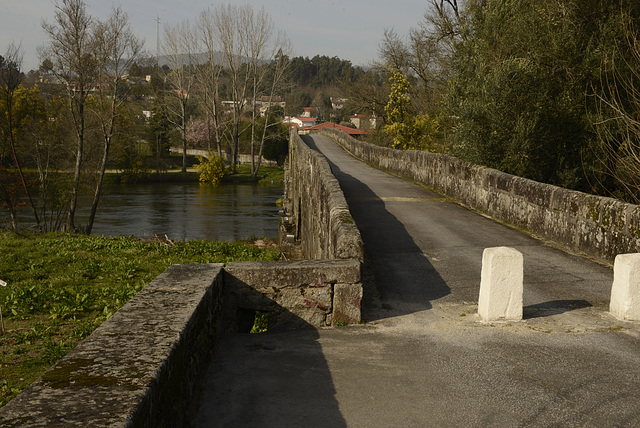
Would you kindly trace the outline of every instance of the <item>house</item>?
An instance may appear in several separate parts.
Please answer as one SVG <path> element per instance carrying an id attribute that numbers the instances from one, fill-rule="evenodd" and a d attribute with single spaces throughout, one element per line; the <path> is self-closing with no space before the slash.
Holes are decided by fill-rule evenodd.
<path id="1" fill-rule="evenodd" d="M 292 128 L 296 128 L 300 133 L 306 133 L 308 129 L 316 125 L 317 118 L 305 117 L 287 117 L 282 121 L 282 124 L 288 125 Z"/>
<path id="2" fill-rule="evenodd" d="M 221 103 L 224 110 L 227 112 L 233 111 L 240 103 L 236 101 L 222 101 Z M 244 107 L 245 103 L 242 103 L 242 107 Z"/>
<path id="3" fill-rule="evenodd" d="M 301 117 L 310 118 L 315 111 L 316 109 L 312 107 L 304 107 L 303 109 L 303 113 Z"/>
<path id="4" fill-rule="evenodd" d="M 270 96 L 261 96 L 263 97 L 249 98 L 246 99 L 246 105 L 252 108 L 254 105 L 259 108 L 265 107 L 266 108 L 276 106 L 285 107 L 286 103 L 282 97 L 278 96 L 268 97 Z"/>
<path id="5" fill-rule="evenodd" d="M 335 110 L 341 110 L 344 106 L 344 104 L 349 100 L 345 98 L 331 97 L 332 108 Z"/>
<path id="6" fill-rule="evenodd" d="M 282 97 L 278 96 L 268 97 L 270 96 L 261 96 L 263 97 L 249 98 L 246 99 L 246 103 L 247 109 L 251 109 L 255 106 L 258 110 L 263 117 L 269 108 L 277 106 L 284 108 L 286 107 L 286 103 Z"/>
<path id="7" fill-rule="evenodd" d="M 183 89 L 175 89 L 170 92 L 173 92 L 178 98 L 185 99 L 189 99 L 190 94 L 189 93 L 187 90 Z"/>
<path id="8" fill-rule="evenodd" d="M 367 115 L 355 114 L 357 115 L 350 116 L 349 121 L 358 129 L 376 129 L 382 124 L 382 120 L 380 117 Z"/>
<path id="9" fill-rule="evenodd" d="M 298 125 L 301 128 L 311 127 L 316 125 L 316 122 L 317 118 L 305 117 L 295 117 L 290 119 L 290 123 Z"/>

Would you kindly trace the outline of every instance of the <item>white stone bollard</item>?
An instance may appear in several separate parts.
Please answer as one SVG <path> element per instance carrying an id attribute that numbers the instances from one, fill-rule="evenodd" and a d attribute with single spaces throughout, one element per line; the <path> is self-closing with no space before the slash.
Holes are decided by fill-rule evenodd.
<path id="1" fill-rule="evenodd" d="M 635 321 L 640 320 L 640 254 L 635 253 L 631 254 L 621 254 L 616 256 L 614 264 L 614 272 L 613 283 L 611 292 L 610 313 L 619 320 Z"/>
<path id="2" fill-rule="evenodd" d="M 483 321 L 520 321 L 523 317 L 523 254 L 514 249 L 506 247 L 486 248 L 483 253 L 481 279 L 478 312 Z"/>

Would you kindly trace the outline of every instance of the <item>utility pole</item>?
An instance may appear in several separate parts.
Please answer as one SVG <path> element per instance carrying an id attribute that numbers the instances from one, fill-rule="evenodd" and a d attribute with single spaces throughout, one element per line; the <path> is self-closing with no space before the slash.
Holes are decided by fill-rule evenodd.
<path id="1" fill-rule="evenodd" d="M 158 15 L 157 14 L 156 23 L 156 67 L 158 72 L 159 70 L 159 66 L 160 46 L 160 38 L 159 33 L 160 19 Z"/>

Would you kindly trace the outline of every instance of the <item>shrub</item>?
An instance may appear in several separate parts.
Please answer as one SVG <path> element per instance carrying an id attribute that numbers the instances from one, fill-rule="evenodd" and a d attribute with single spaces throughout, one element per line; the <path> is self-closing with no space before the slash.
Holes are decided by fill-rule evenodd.
<path id="1" fill-rule="evenodd" d="M 221 183 L 222 179 L 226 173 L 226 169 L 224 159 L 221 157 L 210 154 L 209 160 L 202 156 L 198 156 L 199 164 L 196 164 L 195 167 L 199 174 L 199 181 L 202 183 L 209 183 L 214 185 L 218 185 Z"/>

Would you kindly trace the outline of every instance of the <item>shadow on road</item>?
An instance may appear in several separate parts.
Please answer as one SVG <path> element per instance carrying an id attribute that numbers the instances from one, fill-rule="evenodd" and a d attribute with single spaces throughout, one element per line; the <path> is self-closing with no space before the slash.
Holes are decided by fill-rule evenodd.
<path id="1" fill-rule="evenodd" d="M 328 159 L 332 172 L 339 182 L 362 237 L 365 249 L 365 295 L 363 309 L 363 320 L 372 321 L 432 309 L 431 301 L 446 296 L 451 292 L 449 287 L 417 245 L 402 223 L 386 209 L 385 202 L 374 193 L 368 186 L 351 175 L 344 172 L 334 163 Z M 366 283 L 367 271 L 372 272 L 375 279 L 375 288 Z M 315 150 L 319 151 L 312 138 L 303 135 L 304 142 Z M 379 299 L 373 294 L 379 292 Z"/>
<path id="2" fill-rule="evenodd" d="M 592 304 L 584 300 L 556 300 L 523 307 L 523 315 L 524 319 L 542 318 L 554 315 L 558 315 L 575 310 L 592 307 Z"/>
<path id="3" fill-rule="evenodd" d="M 268 332 L 253 334 L 240 332 L 228 335 L 217 350 L 202 384 L 203 390 L 197 404 L 199 408 L 194 425 L 198 427 L 231 427 L 235 428 L 264 426 L 269 427 L 332 427 L 343 428 L 347 426 L 336 398 L 336 390 L 329 367 L 320 344 L 318 331 L 302 319 L 255 290 L 243 289 L 244 295 L 253 294 L 247 301 L 269 301 Z M 234 307 L 237 302 L 232 290 L 226 290 L 228 301 L 236 315 L 228 314 L 228 322 L 236 318 L 238 331 L 248 330 L 252 327 L 243 328 L 245 316 L 250 308 Z"/>

